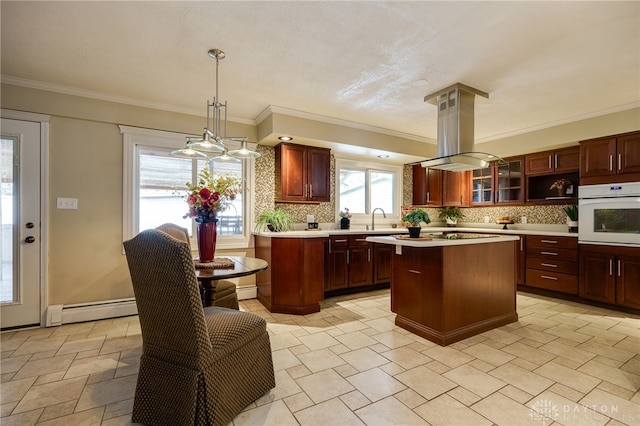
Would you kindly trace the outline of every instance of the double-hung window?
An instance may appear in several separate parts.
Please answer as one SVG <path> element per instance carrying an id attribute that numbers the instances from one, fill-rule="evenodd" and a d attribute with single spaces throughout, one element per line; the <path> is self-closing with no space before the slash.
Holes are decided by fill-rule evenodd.
<path id="1" fill-rule="evenodd" d="M 253 160 L 249 159 L 235 162 L 200 159 L 188 159 L 172 156 L 171 151 L 184 147 L 187 135 L 121 126 L 124 142 L 124 168 L 123 233 L 125 241 L 143 230 L 153 228 L 165 223 L 173 223 L 188 229 L 191 238 L 195 238 L 195 221 L 191 218 L 183 218 L 188 210 L 186 201 L 184 197 L 187 193 L 186 182 L 196 183 L 198 173 L 205 167 L 214 172 L 234 175 L 243 180 L 242 189 L 228 209 L 218 215 L 218 229 L 217 247 L 224 248 L 248 247 L 251 217 L 251 195 L 248 189 L 253 187 L 250 183 L 253 178 Z M 237 148 L 229 144 L 228 149 Z M 197 242 L 193 239 L 192 248 Z"/>
<path id="2" fill-rule="evenodd" d="M 362 162 L 342 159 L 336 159 L 336 219 L 340 210 L 348 208 L 354 222 L 368 220 L 373 210 L 380 207 L 387 216 L 388 221 L 399 221 L 402 190 L 402 166 Z"/>

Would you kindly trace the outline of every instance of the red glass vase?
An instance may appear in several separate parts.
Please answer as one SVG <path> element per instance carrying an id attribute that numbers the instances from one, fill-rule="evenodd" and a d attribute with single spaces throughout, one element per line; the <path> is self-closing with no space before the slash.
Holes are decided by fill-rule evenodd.
<path id="1" fill-rule="evenodd" d="M 213 261 L 214 257 L 217 234 L 217 221 L 213 221 L 211 222 L 199 222 L 197 225 L 197 238 L 199 257 L 199 262 L 204 263 Z"/>

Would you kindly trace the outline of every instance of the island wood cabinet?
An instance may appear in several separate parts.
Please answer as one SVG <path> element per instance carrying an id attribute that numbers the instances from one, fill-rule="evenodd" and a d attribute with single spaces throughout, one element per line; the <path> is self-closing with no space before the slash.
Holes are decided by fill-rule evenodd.
<path id="1" fill-rule="evenodd" d="M 366 235 L 362 234 L 354 235 L 329 236 L 328 259 L 328 273 L 324 288 L 328 291 L 372 285 L 373 283 L 373 251 L 372 244 L 366 241 Z"/>
<path id="2" fill-rule="evenodd" d="M 525 171 L 527 175 L 545 174 L 549 174 L 569 172 L 578 172 L 580 165 L 580 148 L 577 146 L 567 148 L 525 155 Z"/>
<path id="3" fill-rule="evenodd" d="M 578 296 L 578 243 L 576 238 L 570 237 L 554 237 L 534 235 L 526 235 L 526 286 L 534 287 Z"/>
<path id="4" fill-rule="evenodd" d="M 590 245 L 580 245 L 580 279 L 579 294 L 581 298 L 609 304 L 614 304 L 635 309 L 640 309 L 640 248 Z"/>
<path id="5" fill-rule="evenodd" d="M 589 140 L 580 142 L 580 185 L 640 181 L 640 131 L 626 134 Z"/>
<path id="6" fill-rule="evenodd" d="M 330 150 L 326 149 L 286 143 L 280 143 L 275 148 L 275 201 L 293 203 L 317 203 L 330 201 Z"/>
<path id="7" fill-rule="evenodd" d="M 319 303 L 324 297 L 324 277 L 322 273 L 324 266 L 325 238 L 294 238 L 268 237 L 255 235 L 255 251 L 256 257 L 266 260 L 270 265 L 267 269 L 256 274 L 257 292 L 257 298 L 270 312 L 303 315 L 320 311 Z"/>
<path id="8" fill-rule="evenodd" d="M 442 171 L 422 167 L 420 164 L 412 165 L 413 187 L 413 205 L 419 205 L 442 206 Z"/>
<path id="9" fill-rule="evenodd" d="M 518 235 L 519 239 L 516 246 L 516 283 L 519 285 L 524 285 L 526 281 L 526 239 L 525 235 Z"/>
<path id="10" fill-rule="evenodd" d="M 383 284 L 390 283 L 391 277 L 391 261 L 393 249 L 393 246 L 384 244 L 373 244 L 374 259 L 373 262 L 373 284 Z"/>

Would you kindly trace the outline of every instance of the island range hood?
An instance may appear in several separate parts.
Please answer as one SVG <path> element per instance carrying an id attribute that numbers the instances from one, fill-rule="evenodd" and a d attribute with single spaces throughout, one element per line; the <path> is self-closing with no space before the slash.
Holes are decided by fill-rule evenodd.
<path id="1" fill-rule="evenodd" d="M 483 92 L 465 85 L 458 83 L 426 96 L 423 101 L 435 104 L 438 108 L 437 157 L 420 162 L 421 167 L 459 172 L 478 169 L 488 167 L 490 163 L 501 159 L 493 155 L 474 150 L 474 104 L 475 96 L 489 97 L 488 93 Z"/>

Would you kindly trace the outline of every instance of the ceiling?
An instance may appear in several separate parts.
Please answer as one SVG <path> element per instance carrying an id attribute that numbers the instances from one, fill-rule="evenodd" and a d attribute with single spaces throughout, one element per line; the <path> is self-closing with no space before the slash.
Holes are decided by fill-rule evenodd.
<path id="1" fill-rule="evenodd" d="M 640 106 L 640 2 L 328 2 L 207 2 L 15 2 L 1 1 L 1 67 L 2 81 L 204 116 L 207 102 L 214 94 L 215 61 L 206 54 L 210 48 L 219 48 L 228 55 L 220 64 L 220 98 L 228 101 L 231 120 L 253 123 L 268 106 L 305 113 L 321 120 L 335 120 L 427 142 L 436 140 L 437 107 L 423 101 L 424 96 L 458 82 L 489 93 L 489 99 L 476 98 L 475 138 L 478 143 Z"/>

